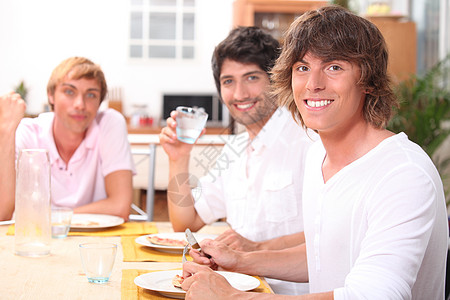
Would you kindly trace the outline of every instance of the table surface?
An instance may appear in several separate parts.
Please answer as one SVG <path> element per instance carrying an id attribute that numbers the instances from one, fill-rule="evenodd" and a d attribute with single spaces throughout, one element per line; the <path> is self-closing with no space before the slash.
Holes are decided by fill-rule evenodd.
<path id="1" fill-rule="evenodd" d="M 36 258 L 22 257 L 14 254 L 14 236 L 6 236 L 8 225 L 2 225 L 0 229 L 0 272 L 2 278 L 0 282 L 0 299 L 121 299 L 121 281 L 123 269 L 138 269 L 161 270 L 181 268 L 181 263 L 142 262 L 123 262 L 123 254 L 120 237 L 69 236 L 65 239 L 58 240 L 52 239 L 50 256 Z M 79 243 L 96 241 L 117 243 L 118 249 L 112 274 L 109 283 L 101 285 L 88 282 L 82 268 L 78 247 Z M 229 227 L 225 224 L 219 222 L 203 228 L 198 232 L 212 234 L 219 234 Z M 167 222 L 155 222 L 159 232 L 173 232 L 171 225 Z"/>

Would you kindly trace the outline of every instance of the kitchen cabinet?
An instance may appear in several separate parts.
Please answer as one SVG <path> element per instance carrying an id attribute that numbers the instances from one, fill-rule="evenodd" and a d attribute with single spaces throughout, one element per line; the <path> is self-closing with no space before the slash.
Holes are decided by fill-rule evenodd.
<path id="1" fill-rule="evenodd" d="M 293 0 L 235 0 L 233 4 L 233 26 L 256 26 L 265 29 L 278 39 L 281 39 L 282 35 L 296 17 L 309 10 L 318 8 L 327 5 L 329 1 L 321 1 L 309 0 L 305 1 Z"/>
<path id="2" fill-rule="evenodd" d="M 395 16 L 388 17 L 367 17 L 367 19 L 374 23 L 380 30 L 384 37 L 387 45 L 389 54 L 388 71 L 395 83 L 408 79 L 411 75 L 416 73 L 417 69 L 417 39 L 416 24 L 411 21 L 403 21 L 399 18 Z"/>

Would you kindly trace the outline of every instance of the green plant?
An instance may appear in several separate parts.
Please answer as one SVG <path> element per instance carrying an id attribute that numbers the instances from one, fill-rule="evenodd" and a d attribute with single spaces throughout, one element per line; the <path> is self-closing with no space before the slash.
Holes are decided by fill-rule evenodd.
<path id="1" fill-rule="evenodd" d="M 26 101 L 26 97 L 28 93 L 28 88 L 26 86 L 24 81 L 22 80 L 14 89 L 15 92 L 19 94 L 22 98 L 22 99 Z"/>
<path id="2" fill-rule="evenodd" d="M 349 1 L 347 0 L 330 0 L 331 4 L 333 4 L 341 6 L 345 8 L 349 9 Z"/>
<path id="3" fill-rule="evenodd" d="M 355 12 L 353 13 L 359 14 L 359 1 L 357 0 L 330 0 L 329 3 L 331 4 L 340 6 L 345 8 L 349 10 Z"/>
<path id="4" fill-rule="evenodd" d="M 445 195 L 446 195 L 446 204 L 448 208 L 450 205 L 450 159 L 448 156 L 448 152 L 446 158 L 442 158 L 439 156 L 435 156 L 433 160 L 434 160 L 436 167 L 439 171 L 443 183 Z"/>
<path id="5" fill-rule="evenodd" d="M 420 145 L 431 156 L 450 132 L 450 128 L 445 128 L 445 121 L 450 120 L 450 88 L 448 85 L 448 77 L 450 73 L 450 55 L 437 64 L 422 77 L 417 76 L 413 76 L 397 85 L 395 92 L 400 102 L 400 106 L 388 126 L 389 129 L 395 132 L 405 132 L 411 140 Z"/>
<path id="6" fill-rule="evenodd" d="M 396 111 L 396 113 L 388 125 L 388 128 L 394 132 L 403 132 L 407 134 L 409 139 L 421 146 L 434 161 L 444 183 L 444 188 L 446 192 L 447 205 L 450 205 L 450 153 L 440 153 L 438 158 L 433 155 L 436 151 L 443 143 L 450 133 L 450 126 L 446 125 L 450 120 L 450 53 L 446 58 L 439 62 L 422 77 L 414 76 L 396 86 L 395 92 L 400 102 L 400 106 Z"/>

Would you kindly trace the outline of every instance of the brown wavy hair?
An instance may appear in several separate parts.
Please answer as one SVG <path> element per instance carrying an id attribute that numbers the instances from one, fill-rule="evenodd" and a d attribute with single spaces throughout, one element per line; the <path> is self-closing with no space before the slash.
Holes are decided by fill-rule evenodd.
<path id="1" fill-rule="evenodd" d="M 272 71 L 273 93 L 278 97 L 280 106 L 285 106 L 289 109 L 296 120 L 301 122 L 302 126 L 306 127 L 294 101 L 291 82 L 292 78 L 292 66 L 303 58 L 307 52 L 325 61 L 340 60 L 348 61 L 359 66 L 361 71 L 360 79 L 357 84 L 367 92 L 363 109 L 364 119 L 376 128 L 384 128 L 391 117 L 393 107 L 398 107 L 398 103 L 391 86 L 391 79 L 387 73 L 388 53 L 385 41 L 381 33 L 373 23 L 341 7 L 332 5 L 307 12 L 295 20 L 285 34 L 282 52 Z"/>
<path id="2" fill-rule="evenodd" d="M 100 102 L 104 101 L 107 91 L 107 85 L 105 77 L 103 72 L 99 65 L 95 64 L 90 60 L 86 58 L 82 57 L 70 57 L 61 62 L 53 71 L 50 77 L 47 87 L 47 94 L 54 96 L 56 86 L 63 81 L 66 76 L 70 74 L 70 78 L 77 80 L 82 78 L 91 79 L 96 79 L 99 84 L 101 89 L 100 94 Z M 52 110 L 54 105 L 49 102 Z"/>

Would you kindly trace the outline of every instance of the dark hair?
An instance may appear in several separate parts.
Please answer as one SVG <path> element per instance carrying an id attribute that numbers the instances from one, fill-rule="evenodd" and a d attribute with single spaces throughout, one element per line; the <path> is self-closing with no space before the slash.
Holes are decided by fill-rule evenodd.
<path id="1" fill-rule="evenodd" d="M 103 72 L 99 65 L 94 63 L 90 60 L 86 58 L 82 57 L 71 57 L 62 61 L 53 71 L 49 80 L 47 87 L 47 93 L 50 95 L 54 95 L 55 91 L 57 85 L 63 81 L 66 76 L 70 76 L 71 79 L 77 80 L 83 78 L 92 79 L 96 79 L 99 84 L 101 89 L 100 94 L 100 102 L 104 101 L 107 91 L 107 85 L 105 77 Z M 52 109 L 54 105 L 48 101 Z"/>
<path id="2" fill-rule="evenodd" d="M 364 119 L 376 128 L 384 128 L 391 117 L 393 106 L 399 106 L 391 87 L 391 80 L 387 73 L 388 55 L 386 43 L 381 33 L 375 25 L 366 19 L 362 18 L 339 6 L 327 6 L 307 12 L 294 21 L 286 33 L 282 52 L 273 70 L 273 92 L 277 95 L 281 106 L 287 106 L 295 118 L 305 126 L 293 98 L 291 82 L 292 76 L 292 66 L 304 57 L 307 52 L 326 61 L 337 60 L 344 60 L 358 65 L 362 71 L 358 84 L 367 91 L 363 109 Z"/>
<path id="3" fill-rule="evenodd" d="M 272 68 L 280 52 L 280 44 L 274 37 L 257 27 L 238 27 L 230 31 L 229 35 L 215 48 L 212 58 L 212 66 L 213 74 L 217 90 L 220 97 L 220 75 L 222 66 L 225 59 L 229 59 L 240 63 L 249 64 L 251 63 L 256 64 L 269 75 Z"/>

